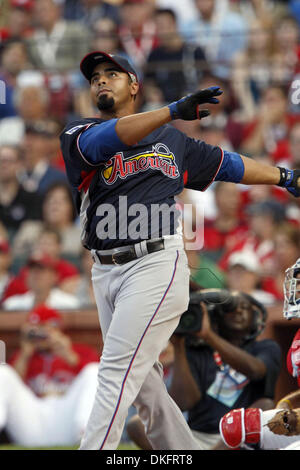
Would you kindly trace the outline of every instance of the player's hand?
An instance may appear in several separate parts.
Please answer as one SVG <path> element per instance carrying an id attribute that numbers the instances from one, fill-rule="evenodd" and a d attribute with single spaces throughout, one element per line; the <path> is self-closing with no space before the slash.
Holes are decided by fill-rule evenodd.
<path id="1" fill-rule="evenodd" d="M 176 119 L 191 120 L 201 119 L 209 115 L 211 113 L 206 109 L 200 110 L 200 105 L 205 103 L 214 104 L 218 104 L 219 100 L 215 96 L 220 96 L 223 92 L 219 87 L 215 86 L 206 89 L 200 90 L 193 94 L 190 94 L 176 102 L 171 103 L 169 106 L 170 112 L 172 119 Z"/>
<path id="2" fill-rule="evenodd" d="M 288 170 L 284 168 L 280 168 L 281 172 L 281 182 L 280 180 L 279 186 L 285 187 L 294 197 L 300 197 L 300 170 Z"/>
<path id="3" fill-rule="evenodd" d="M 287 186 L 287 190 L 295 197 L 300 197 L 300 170 L 293 170 L 293 174 L 294 174 L 292 182 Z"/>

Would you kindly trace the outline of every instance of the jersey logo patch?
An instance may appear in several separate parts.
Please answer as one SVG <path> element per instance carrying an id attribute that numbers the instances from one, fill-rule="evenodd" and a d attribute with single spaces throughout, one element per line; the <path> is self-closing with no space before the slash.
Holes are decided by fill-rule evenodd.
<path id="1" fill-rule="evenodd" d="M 131 175 L 133 175 L 151 169 L 160 171 L 168 177 L 173 179 L 178 178 L 180 174 L 176 163 L 174 154 L 171 152 L 165 144 L 159 143 L 152 147 L 151 151 L 141 153 L 124 159 L 122 151 L 115 155 L 105 163 L 103 170 L 101 172 L 103 178 L 106 184 L 111 185 L 119 178 L 124 179 Z"/>
<path id="2" fill-rule="evenodd" d="M 65 134 L 71 135 L 79 129 L 84 128 L 82 127 L 87 127 L 87 124 L 81 124 L 83 125 L 78 125 L 72 128 L 65 132 Z M 90 123 L 93 124 L 95 123 Z"/>

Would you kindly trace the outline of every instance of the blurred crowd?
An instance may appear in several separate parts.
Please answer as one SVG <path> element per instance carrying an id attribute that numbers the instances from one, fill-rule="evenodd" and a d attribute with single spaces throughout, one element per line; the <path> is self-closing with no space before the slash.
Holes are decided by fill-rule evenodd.
<path id="1" fill-rule="evenodd" d="M 0 44 L 0 83 L 5 85 L 0 107 L 0 303 L 3 310 L 31 308 L 38 300 L 56 308 L 79 308 L 95 305 L 90 279 L 90 256 L 80 244 L 80 229 L 67 183 L 58 137 L 67 122 L 79 117 L 96 116 L 97 111 L 90 102 L 88 85 L 79 72 L 79 63 L 85 54 L 94 49 L 124 55 L 138 71 L 142 86 L 138 104 L 141 111 L 156 109 L 199 88 L 218 85 L 224 90 L 220 105 L 211 108 L 211 115 L 200 122 L 175 121 L 174 125 L 192 137 L 273 164 L 293 168 L 300 168 L 300 44 L 299 40 L 300 2 L 296 0 L 283 2 L 267 0 L 184 0 L 177 2 L 166 0 L 8 0 L 1 3 Z M 188 252 L 193 284 L 202 287 L 227 287 L 248 292 L 266 305 L 271 305 L 282 300 L 282 284 L 284 272 L 300 255 L 300 202 L 278 187 L 258 186 L 249 187 L 219 182 L 211 185 L 204 194 L 185 189 L 179 198 L 179 203 L 192 204 L 195 232 L 203 231 L 203 244 Z M 197 215 L 203 213 L 205 225 L 197 223 Z"/>

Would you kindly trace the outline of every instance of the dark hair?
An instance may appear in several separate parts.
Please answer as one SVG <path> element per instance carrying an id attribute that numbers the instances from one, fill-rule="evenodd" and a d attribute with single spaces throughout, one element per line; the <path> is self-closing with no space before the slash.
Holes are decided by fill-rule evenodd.
<path id="1" fill-rule="evenodd" d="M 64 190 L 68 197 L 70 204 L 72 208 L 72 221 L 76 220 L 77 214 L 76 209 L 73 197 L 72 192 L 69 185 L 67 183 L 61 182 L 55 182 L 48 187 L 44 194 L 43 201 L 43 205 L 44 205 L 47 198 L 51 192 L 57 189 L 61 189 Z"/>
<path id="2" fill-rule="evenodd" d="M 0 45 L 0 62 L 2 62 L 2 59 L 3 55 L 10 47 L 11 46 L 15 44 L 20 44 L 23 48 L 26 54 L 28 55 L 28 48 L 26 42 L 22 39 L 17 37 L 13 37 L 8 39 L 4 42 L 4 43 Z"/>
<path id="3" fill-rule="evenodd" d="M 245 302 L 247 306 L 247 310 L 249 315 L 249 320 L 251 320 L 249 327 L 245 332 L 244 336 L 242 340 L 242 344 L 245 344 L 250 341 L 254 341 L 262 332 L 264 330 L 267 319 L 268 313 L 266 309 L 263 304 L 250 295 L 243 292 L 239 292 L 237 296 L 238 300 L 238 304 L 236 308 L 243 302 Z M 224 314 L 219 317 L 218 325 L 219 329 L 219 333 L 222 337 L 226 338 L 226 334 L 228 330 L 228 327 L 224 321 L 226 314 Z"/>
<path id="4" fill-rule="evenodd" d="M 175 23 L 177 23 L 177 16 L 174 10 L 170 8 L 157 8 L 155 11 L 155 16 L 161 15 L 165 14 L 171 16 Z"/>

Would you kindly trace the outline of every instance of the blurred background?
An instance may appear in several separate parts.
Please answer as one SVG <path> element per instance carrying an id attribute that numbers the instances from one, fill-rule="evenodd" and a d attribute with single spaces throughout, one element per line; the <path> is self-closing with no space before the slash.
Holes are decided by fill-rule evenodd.
<path id="1" fill-rule="evenodd" d="M 90 51 L 100 50 L 125 56 L 137 68 L 141 84 L 139 111 L 159 108 L 199 88 L 218 85 L 224 90 L 220 105 L 212 107 L 210 116 L 200 122 L 176 121 L 172 124 L 190 136 L 271 164 L 300 170 L 300 0 L 236 0 L 1 0 L 0 8 L 0 83 L 5 85 L 5 101 L 1 95 L 0 117 L 0 338 L 6 342 L 8 361 L 19 343 L 19 330 L 27 314 L 35 305 L 43 303 L 62 312 L 65 329 L 74 341 L 80 341 L 101 350 L 98 319 L 90 278 L 91 260 L 89 252 L 80 246 L 79 225 L 68 185 L 59 144 L 59 134 L 67 123 L 77 118 L 97 116 L 90 100 L 88 84 L 79 71 L 80 60 Z M 300 202 L 280 187 L 238 185 L 219 182 L 211 185 L 204 194 L 185 189 L 178 202 L 193 204 L 195 210 L 204 210 L 204 247 L 187 252 L 194 286 L 236 289 L 250 294 L 268 308 L 268 323 L 264 335 L 277 339 L 284 353 L 300 323 L 289 324 L 282 317 L 284 271 L 300 257 Z M 289 391 L 292 386 L 283 369 L 278 388 L 278 397 Z"/>

